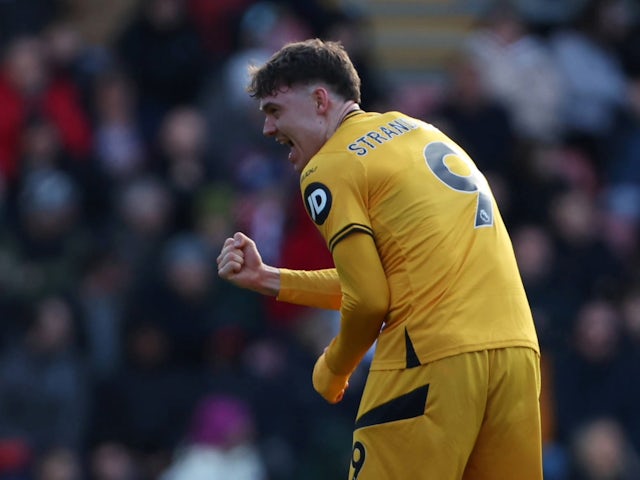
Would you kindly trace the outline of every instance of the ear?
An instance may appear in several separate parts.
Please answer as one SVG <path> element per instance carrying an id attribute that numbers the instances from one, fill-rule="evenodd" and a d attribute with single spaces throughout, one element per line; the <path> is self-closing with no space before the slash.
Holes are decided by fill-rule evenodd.
<path id="1" fill-rule="evenodd" d="M 312 96 L 315 103 L 317 112 L 320 114 L 326 113 L 329 107 L 330 100 L 328 91 L 325 87 L 317 86 L 313 91 Z"/>

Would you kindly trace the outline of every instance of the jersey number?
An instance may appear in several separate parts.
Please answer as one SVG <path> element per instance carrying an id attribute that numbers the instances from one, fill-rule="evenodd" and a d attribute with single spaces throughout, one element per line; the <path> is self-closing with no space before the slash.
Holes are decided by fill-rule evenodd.
<path id="1" fill-rule="evenodd" d="M 477 203 L 475 219 L 475 227 L 488 227 L 493 225 L 494 219 L 492 197 L 486 180 L 473 164 L 464 157 L 459 155 L 451 148 L 446 144 L 442 142 L 432 142 L 427 145 L 424 150 L 424 156 L 427 164 L 434 175 L 448 187 L 458 192 L 477 195 Z M 465 163 L 471 173 L 466 176 L 459 175 L 451 171 L 445 162 L 445 158 L 452 154 Z"/>

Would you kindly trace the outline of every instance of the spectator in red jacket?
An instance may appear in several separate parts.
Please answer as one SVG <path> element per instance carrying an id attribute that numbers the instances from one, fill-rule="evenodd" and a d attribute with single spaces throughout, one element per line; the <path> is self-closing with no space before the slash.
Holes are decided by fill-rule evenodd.
<path id="1" fill-rule="evenodd" d="M 91 130 L 88 118 L 80 99 L 76 86 L 66 78 L 53 76 L 48 67 L 42 44 L 37 37 L 19 37 L 9 44 L 2 62 L 0 73 L 0 155 L 0 174 L 10 181 L 16 177 L 20 171 L 21 141 L 25 126 L 29 120 L 36 118 L 45 119 L 54 125 L 63 147 L 70 156 L 76 159 L 83 159 L 91 152 Z"/>

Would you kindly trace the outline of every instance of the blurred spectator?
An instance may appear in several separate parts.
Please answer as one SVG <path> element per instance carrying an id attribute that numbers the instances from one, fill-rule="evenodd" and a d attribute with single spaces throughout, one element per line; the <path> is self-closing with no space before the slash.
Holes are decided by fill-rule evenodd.
<path id="1" fill-rule="evenodd" d="M 604 241 L 617 259 L 631 267 L 624 270 L 629 275 L 633 274 L 634 263 L 640 257 L 640 184 L 623 183 L 617 185 L 613 184 L 605 190 L 603 197 L 603 223 L 604 227 L 603 234 Z"/>
<path id="2" fill-rule="evenodd" d="M 82 39 L 87 48 L 93 50 L 110 50 L 123 29 L 139 7 L 141 0 L 93 0 L 89 2 L 82 0 L 64 0 L 64 21 L 69 23 Z"/>
<path id="3" fill-rule="evenodd" d="M 448 72 L 450 77 L 449 85 L 443 94 L 443 98 L 430 119 L 426 119 L 446 132 L 470 154 L 480 169 L 487 174 L 497 174 L 508 178 L 512 167 L 516 139 L 510 121 L 509 115 L 505 108 L 493 98 L 480 78 L 480 73 L 476 64 L 471 58 L 462 54 L 451 62 Z"/>
<path id="4" fill-rule="evenodd" d="M 558 70 L 546 45 L 542 40 L 530 32 L 524 20 L 516 10 L 506 2 L 500 1 L 492 7 L 482 26 L 471 32 L 466 42 L 466 49 L 475 61 L 482 81 L 492 96 L 503 104 L 510 114 L 514 129 L 520 138 L 528 141 L 547 142 L 558 138 L 561 133 L 558 115 L 564 95 Z"/>
<path id="5" fill-rule="evenodd" d="M 170 238 L 164 247 L 157 276 L 144 279 L 132 293 L 127 303 L 126 318 L 129 323 L 146 319 L 155 323 L 169 335 L 170 360 L 173 364 L 194 368 L 202 362 L 206 345 L 219 330 L 232 325 L 250 336 L 261 326 L 254 296 L 241 293 L 215 276 L 214 260 L 205 243 L 194 234 L 180 234 Z"/>
<path id="6" fill-rule="evenodd" d="M 172 107 L 194 101 L 207 68 L 205 53 L 200 39 L 187 13 L 184 0 L 142 0 L 140 9 L 118 39 L 114 48 L 125 70 L 135 83 L 138 93 L 142 130 L 148 142 L 154 138 L 161 117 Z"/>
<path id="7" fill-rule="evenodd" d="M 154 263 L 159 257 L 163 243 L 174 230 L 174 200 L 165 182 L 156 176 L 146 174 L 139 177 L 134 178 L 117 189 L 110 199 L 114 218 L 110 219 L 115 251 L 119 257 L 129 266 L 133 275 L 132 281 L 136 283 L 143 279 L 153 278 L 156 272 Z"/>
<path id="8" fill-rule="evenodd" d="M 558 252 L 557 261 L 560 285 L 570 296 L 585 299 L 613 295 L 631 273 L 625 269 L 630 266 L 614 256 L 602 237 L 602 217 L 595 198 L 584 191 L 577 189 L 570 189 L 555 196 L 550 206 L 549 228 L 554 236 Z"/>
<path id="9" fill-rule="evenodd" d="M 628 77 L 628 87 L 625 98 L 625 107 L 617 121 L 616 128 L 608 137 L 608 144 L 611 149 L 608 156 L 604 159 L 605 165 L 604 173 L 606 180 L 615 184 L 624 184 L 629 183 L 636 187 L 640 184 L 640 166 L 636 160 L 640 154 L 640 73 L 636 77 Z"/>
<path id="10" fill-rule="evenodd" d="M 233 395 L 243 399 L 250 405 L 256 424 L 256 443 L 271 480 L 290 480 L 324 473 L 324 478 L 336 478 L 345 474 L 342 469 L 349 461 L 335 462 L 335 454 L 339 444 L 348 451 L 352 431 L 350 427 L 356 407 L 355 403 L 347 400 L 337 409 L 331 407 L 305 388 L 292 388 L 292 385 L 301 385 L 309 381 L 309 370 L 312 366 L 315 353 L 312 340 L 298 340 L 292 329 L 268 330 L 262 335 L 237 342 L 238 338 L 233 336 L 234 328 L 217 330 L 222 338 L 209 344 L 210 349 L 205 369 L 199 383 L 203 388 L 203 395 Z M 315 325 L 320 329 L 323 324 L 330 328 L 329 320 L 319 315 L 298 324 Z M 354 389 L 359 388 L 356 381 Z"/>
<path id="11" fill-rule="evenodd" d="M 631 374 L 630 378 L 640 378 L 640 288 L 637 283 L 631 283 L 624 291 L 620 299 L 620 304 L 623 326 L 623 334 L 625 338 L 625 346 L 628 351 Z M 622 401 L 621 423 L 624 427 L 625 433 L 637 453 L 640 453 L 640 417 L 638 413 L 638 406 L 640 402 L 640 382 L 628 381 L 618 395 Z"/>
<path id="12" fill-rule="evenodd" d="M 53 447 L 40 454 L 36 461 L 36 468 L 33 476 L 33 480 L 81 480 L 83 477 L 83 469 L 81 460 L 76 450 L 65 447 Z"/>
<path id="13" fill-rule="evenodd" d="M 300 15 L 294 6 L 288 5 L 284 2 L 264 0 L 255 3 L 248 8 L 242 16 L 239 35 L 240 41 L 237 51 L 242 51 L 248 49 L 257 49 L 269 56 L 286 43 L 306 38 L 311 35 L 312 29 L 306 17 Z M 248 58 L 244 60 L 259 60 Z M 315 2 L 308 2 L 310 6 Z M 244 62 L 245 68 L 248 63 Z M 241 66 L 236 64 L 237 68 Z"/>
<path id="14" fill-rule="evenodd" d="M 34 178 L 52 176 L 59 172 L 62 177 L 66 177 L 66 181 L 72 183 L 78 206 L 76 213 L 78 222 L 84 224 L 94 212 L 94 205 L 97 194 L 93 189 L 98 180 L 92 174 L 92 162 L 88 161 L 78 162 L 64 149 L 56 126 L 48 119 L 41 117 L 35 117 L 28 120 L 23 128 L 19 161 L 20 168 L 19 175 L 12 184 L 11 193 L 13 198 Z"/>
<path id="15" fill-rule="evenodd" d="M 75 85 L 78 90 L 79 99 L 83 106 L 90 106 L 92 99 L 92 86 L 96 76 L 113 64 L 113 54 L 105 50 L 94 49 L 89 46 L 76 25 L 65 19 L 68 5 L 65 9 L 65 14 L 48 26 L 40 35 L 50 70 L 55 77 L 62 77 Z"/>
<path id="16" fill-rule="evenodd" d="M 286 219 L 286 209 L 285 205 L 288 198 L 282 192 L 275 189 L 265 189 L 253 198 L 257 201 L 248 218 L 248 227 L 244 230 L 251 233 L 257 245 L 260 245 L 262 255 L 266 262 L 271 261 L 278 261 L 280 255 L 282 243 L 284 239 L 284 227 Z"/>
<path id="17" fill-rule="evenodd" d="M 360 12 L 358 2 L 346 2 L 342 1 L 338 2 L 322 0 L 309 0 L 302 2 L 295 0 L 272 0 L 277 4 L 291 11 L 298 17 L 304 19 L 310 29 L 308 37 L 318 37 L 327 38 L 331 31 L 343 20 L 348 17 L 352 19 L 356 19 Z M 358 25 L 354 24 L 354 32 L 357 36 Z"/>
<path id="18" fill-rule="evenodd" d="M 561 28 L 550 37 L 550 44 L 555 60 L 562 75 L 563 91 L 561 118 L 566 134 L 576 137 L 590 145 L 612 129 L 616 115 L 624 103 L 627 81 L 621 62 L 615 49 L 617 39 L 624 36 L 629 26 L 630 13 L 626 8 L 625 0 L 591 0 L 585 4 L 572 26 L 568 28 Z"/>
<path id="19" fill-rule="evenodd" d="M 90 238 L 82 222 L 80 198 L 77 187 L 69 176 L 57 170 L 44 169 L 29 174 L 25 179 L 17 200 L 17 218 L 14 228 L 3 230 L 0 240 L 5 259 L 0 269 L 0 282 L 5 296 L 23 301 L 33 299 L 43 294 L 63 292 L 70 293 L 90 246 Z"/>
<path id="20" fill-rule="evenodd" d="M 83 329 L 85 334 L 87 366 L 91 371 L 93 378 L 99 381 L 112 374 L 121 367 L 124 355 L 123 335 L 124 323 L 124 307 L 125 295 L 129 291 L 132 273 L 129 266 L 115 252 L 112 245 L 107 244 L 95 247 L 83 267 L 83 271 L 78 280 L 77 293 L 79 306 L 84 320 Z"/>
<path id="21" fill-rule="evenodd" d="M 633 450 L 626 437 L 624 430 L 618 421 L 607 417 L 599 417 L 586 422 L 581 428 L 576 431 L 572 444 L 574 469 L 572 480 L 632 480 L 640 478 L 640 463 L 637 452 Z"/>
<path id="22" fill-rule="evenodd" d="M 179 442 L 199 389 L 194 382 L 195 375 L 182 368 L 178 368 L 171 362 L 170 338 L 168 333 L 151 322 L 143 318 L 130 325 L 125 333 L 126 349 L 125 361 L 120 369 L 111 376 L 95 385 L 92 398 L 93 407 L 89 442 L 96 446 L 107 443 L 116 443 L 129 449 L 138 466 L 141 479 L 155 479 L 169 464 L 172 451 Z"/>
<path id="23" fill-rule="evenodd" d="M 299 478 L 339 478 L 347 473 L 343 466 L 348 464 L 348 457 L 338 462 L 337 457 L 349 451 L 352 431 L 351 426 L 357 405 L 350 395 L 337 410 L 305 388 L 291 388 L 291 385 L 303 385 L 309 381 L 309 374 L 316 351 L 311 343 L 296 341 L 292 331 L 281 331 L 256 340 L 247 346 L 243 355 L 243 376 L 245 383 L 238 392 L 250 401 L 256 416 L 259 436 L 258 441 L 271 478 L 281 480 Z M 309 324 L 329 321 L 320 315 L 309 319 Z"/>
<path id="24" fill-rule="evenodd" d="M 603 200 L 607 226 L 605 237 L 614 251 L 623 258 L 634 260 L 640 255 L 640 245 L 639 241 L 640 227 L 640 163 L 638 159 L 640 155 L 640 76 L 629 79 L 629 86 L 626 107 L 619 118 L 614 129 L 606 139 L 608 155 L 603 156 L 603 176 L 607 181 L 603 194 Z"/>
<path id="25" fill-rule="evenodd" d="M 564 0 L 561 2 L 554 0 L 513 0 L 513 4 L 516 6 L 518 11 L 529 24 L 533 25 L 538 29 L 545 31 L 565 25 L 571 21 L 585 4 L 591 0 Z"/>
<path id="26" fill-rule="evenodd" d="M 199 191 L 191 206 L 192 210 L 191 214 L 194 219 L 194 230 L 208 246 L 211 252 L 215 252 L 220 250 L 225 239 L 236 231 L 236 192 L 229 183 L 211 183 Z"/>
<path id="27" fill-rule="evenodd" d="M 634 348 L 640 353 L 640 345 L 640 285 L 630 284 L 624 292 L 621 299 L 621 305 L 624 324 L 624 329 L 627 336 Z"/>
<path id="28" fill-rule="evenodd" d="M 631 1 L 627 1 L 627 5 L 631 14 L 630 27 L 626 33 L 619 41 L 617 47 L 622 63 L 626 75 L 631 78 L 637 78 L 640 74 L 640 10 L 635 2 Z"/>
<path id="29" fill-rule="evenodd" d="M 152 263 L 160 263 L 159 267 L 147 277 L 142 277 L 138 283 L 133 285 L 133 289 L 127 300 L 125 315 L 126 321 L 130 324 L 142 321 L 154 322 L 167 335 L 169 362 L 175 365 L 194 367 L 202 360 L 204 344 L 216 318 L 215 313 L 219 306 L 216 302 L 215 284 L 220 283 L 213 275 L 213 260 L 204 243 L 193 235 L 185 234 L 170 238 L 166 244 L 162 246 L 161 256 L 152 259 Z"/>
<path id="30" fill-rule="evenodd" d="M 63 150 L 57 130 L 54 124 L 45 118 L 35 117 L 28 120 L 23 127 L 19 160 L 20 168 L 20 178 L 26 177 L 30 172 L 45 169 L 64 169 L 68 171 L 72 171 L 73 167 L 68 155 Z"/>
<path id="31" fill-rule="evenodd" d="M 94 92 L 95 138 L 95 154 L 100 173 L 107 179 L 122 181 L 132 177 L 144 168 L 146 157 L 146 147 L 142 134 L 139 130 L 136 106 L 137 93 L 128 77 L 121 72 L 109 71 L 104 73 L 96 79 Z"/>
<path id="32" fill-rule="evenodd" d="M 132 453 L 127 447 L 120 443 L 112 442 L 103 442 L 93 447 L 90 453 L 88 465 L 88 478 L 91 480 L 139 480 L 140 478 L 137 468 L 135 459 Z"/>
<path id="33" fill-rule="evenodd" d="M 20 341 L 5 350 L 0 359 L 0 437 L 10 437 L 24 438 L 35 451 L 60 445 L 74 449 L 79 448 L 86 432 L 88 385 L 82 358 L 78 353 L 76 323 L 71 305 L 63 297 L 46 297 L 35 303 L 31 321 Z"/>
<path id="34" fill-rule="evenodd" d="M 3 480 L 30 480 L 31 465 L 33 461 L 34 453 L 26 439 L 17 437 L 8 438 L 0 434 L 0 478 Z"/>
<path id="35" fill-rule="evenodd" d="M 20 141 L 24 127 L 30 119 L 41 117 L 49 120 L 54 125 L 64 150 L 76 160 L 85 160 L 91 149 L 91 129 L 76 86 L 65 77 L 53 76 L 48 66 L 41 40 L 37 37 L 22 37 L 14 40 L 9 44 L 4 55 L 0 77 L 0 103 L 3 107 L 0 111 L 0 172 L 9 179 L 15 178 L 19 171 Z"/>
<path id="36" fill-rule="evenodd" d="M 631 363 L 627 352 L 623 347 L 620 315 L 613 303 L 603 300 L 591 300 L 583 305 L 577 313 L 572 331 L 571 344 L 554 358 L 554 378 L 557 403 L 557 419 L 558 433 L 560 441 L 568 441 L 582 424 L 597 416 L 608 416 L 620 419 L 621 396 L 617 393 L 626 390 L 626 385 L 632 377 L 636 367 Z"/>
<path id="37" fill-rule="evenodd" d="M 175 217 L 177 222 L 176 229 L 192 229 L 194 225 L 194 215 L 193 206 L 201 190 L 205 189 L 214 178 L 223 178 L 228 172 L 221 171 L 220 159 L 210 156 L 206 149 L 207 139 L 206 122 L 201 112 L 193 107 L 178 107 L 168 112 L 163 121 L 158 135 L 156 156 L 153 160 L 153 166 L 160 175 L 165 178 L 175 200 Z"/>
<path id="38" fill-rule="evenodd" d="M 564 349 L 571 330 L 571 324 L 570 319 L 579 306 L 583 298 L 577 291 L 564 288 L 560 281 L 558 254 L 554 241 L 548 230 L 541 225 L 533 224 L 524 224 L 514 228 L 512 235 L 513 244 L 520 271 L 532 310 L 541 347 L 545 353 L 552 355 Z"/>
<path id="39" fill-rule="evenodd" d="M 557 143 L 533 143 L 523 144 L 516 140 L 517 145 L 512 158 L 513 167 L 508 181 L 504 187 L 507 195 L 501 195 L 500 191 L 493 193 L 503 203 L 506 196 L 507 203 L 505 215 L 509 227 L 530 223 L 538 223 L 548 228 L 548 213 L 553 197 L 567 188 L 567 181 L 564 177 L 563 168 L 567 163 L 564 159 L 566 155 L 564 145 Z"/>
<path id="40" fill-rule="evenodd" d="M 130 80 L 120 71 L 108 69 L 97 74 L 92 80 L 90 89 L 91 95 L 90 104 L 94 129 L 94 141 L 92 147 L 92 159 L 88 165 L 77 173 L 83 188 L 85 214 L 87 223 L 102 234 L 110 224 L 117 209 L 114 205 L 114 192 L 133 182 L 136 176 L 141 176 L 145 173 L 147 157 L 147 148 L 138 122 L 136 106 L 136 94 Z"/>
<path id="41" fill-rule="evenodd" d="M 229 0 L 222 2 L 212 2 L 208 0 L 187 0 L 189 14 L 201 38 L 202 43 L 208 53 L 214 68 L 235 51 L 238 46 L 238 30 L 241 16 L 245 11 L 256 0 Z"/>
<path id="42" fill-rule="evenodd" d="M 241 399 L 226 395 L 216 395 L 204 398 L 200 401 L 193 414 L 191 423 L 183 444 L 178 451 L 172 465 L 161 475 L 160 480 L 210 480 L 214 479 L 255 480 L 267 480 L 266 470 L 255 442 L 255 425 L 250 407 Z"/>

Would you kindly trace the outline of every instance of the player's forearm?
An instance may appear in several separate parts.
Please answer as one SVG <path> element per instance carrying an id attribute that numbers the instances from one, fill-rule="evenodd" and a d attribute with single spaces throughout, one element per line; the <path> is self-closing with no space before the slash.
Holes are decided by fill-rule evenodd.
<path id="1" fill-rule="evenodd" d="M 384 313 L 380 310 L 375 312 L 370 312 L 365 316 L 354 318 L 353 316 L 343 317 L 340 332 L 332 341 L 326 351 L 326 361 L 328 366 L 335 375 L 347 375 L 352 373 L 378 337 L 384 318 Z"/>
<path id="2" fill-rule="evenodd" d="M 341 309 L 341 324 L 339 332 L 326 351 L 326 361 L 329 368 L 336 374 L 350 374 L 356 367 L 377 338 L 388 311 L 390 298 L 387 280 L 372 238 L 364 234 L 355 234 L 344 240 L 334 249 L 334 258 L 338 269 L 343 290 L 343 297 Z M 359 255 L 352 255 L 355 251 Z"/>
<path id="3" fill-rule="evenodd" d="M 386 282 L 381 279 L 365 282 L 366 287 L 358 289 L 359 295 L 345 294 L 341 311 L 342 316 L 340 330 L 326 351 L 327 366 L 336 374 L 350 374 L 355 369 L 377 338 L 387 313 L 388 309 L 389 296 Z"/>
<path id="4" fill-rule="evenodd" d="M 261 294 L 271 296 L 277 296 L 280 289 L 280 269 L 267 265 L 263 265 L 258 274 L 248 287 L 250 289 Z"/>
<path id="5" fill-rule="evenodd" d="M 278 300 L 282 301 L 311 307 L 336 310 L 340 309 L 342 296 L 342 292 L 339 278 L 336 269 L 308 270 L 292 270 L 282 268 L 279 273 L 279 287 Z"/>

